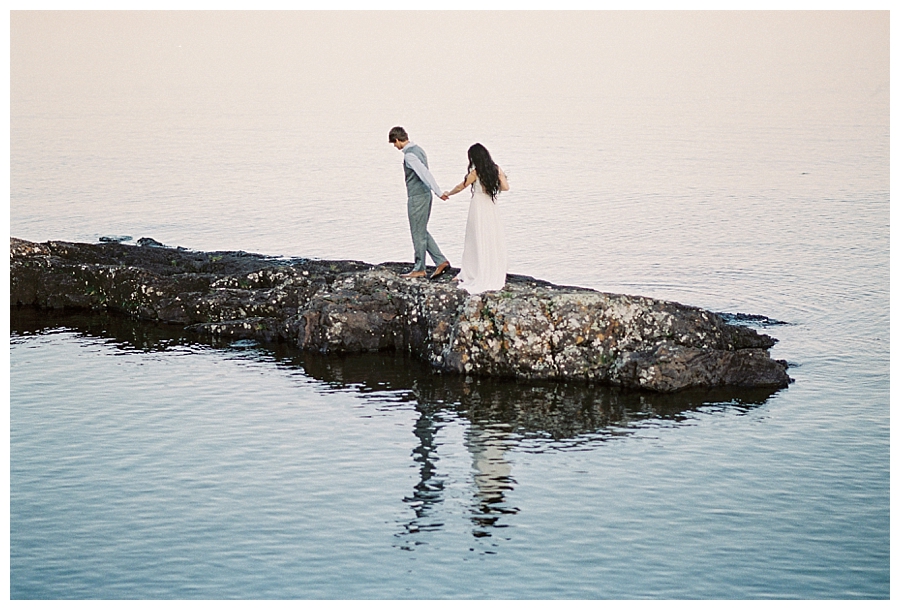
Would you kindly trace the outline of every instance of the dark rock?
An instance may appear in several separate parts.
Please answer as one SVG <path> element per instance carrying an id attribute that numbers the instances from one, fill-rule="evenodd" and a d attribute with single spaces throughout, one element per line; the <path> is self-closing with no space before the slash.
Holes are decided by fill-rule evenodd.
<path id="1" fill-rule="evenodd" d="M 285 260 L 240 252 L 194 252 L 180 249 L 135 247 L 121 244 L 33 243 L 12 238 L 10 260 L 11 304 L 57 309 L 68 308 L 107 310 L 143 319 L 173 323 L 213 337 L 289 342 L 310 351 L 333 353 L 397 350 L 408 352 L 444 371 L 532 379 L 568 379 L 667 392 L 693 387 L 787 387 L 786 362 L 773 360 L 767 352 L 776 340 L 745 326 L 729 324 L 721 315 L 672 302 L 555 285 L 525 276 L 510 275 L 504 290 L 470 296 L 450 282 L 451 273 L 436 281 L 401 279 L 409 264 L 391 263 L 375 265 L 354 261 Z"/>
<path id="2" fill-rule="evenodd" d="M 105 243 L 120 243 L 133 240 L 131 236 L 101 236 L 98 241 Z"/>
<path id="3" fill-rule="evenodd" d="M 716 312 L 730 324 L 753 326 L 764 328 L 772 326 L 787 325 L 788 322 L 781 321 L 770 318 L 766 316 L 755 314 L 740 313 Z"/>
<path id="4" fill-rule="evenodd" d="M 138 239 L 136 243 L 138 246 L 147 247 L 166 248 L 169 247 L 157 241 L 152 238 L 147 237 L 143 237 Z"/>

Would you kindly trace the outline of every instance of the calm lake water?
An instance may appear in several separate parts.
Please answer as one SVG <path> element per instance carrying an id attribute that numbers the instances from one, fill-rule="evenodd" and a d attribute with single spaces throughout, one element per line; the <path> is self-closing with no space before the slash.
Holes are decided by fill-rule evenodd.
<path id="1" fill-rule="evenodd" d="M 668 299 L 717 311 L 759 314 L 780 322 L 760 329 L 780 340 L 771 353 L 790 362 L 791 388 L 770 392 L 696 392 L 663 397 L 573 384 L 529 384 L 441 375 L 393 353 L 327 359 L 279 345 L 202 343 L 173 329 L 97 315 L 58 315 L 12 310 L 10 341 L 10 593 L 13 598 L 888 598 L 890 590 L 889 82 L 887 13 L 486 13 L 475 21 L 470 13 L 106 14 L 11 13 L 10 234 L 28 240 L 94 241 L 104 235 L 148 236 L 175 247 L 379 262 L 412 260 L 399 155 L 386 141 L 389 128 L 401 123 L 425 150 L 438 183 L 447 190 L 464 176 L 468 145 L 483 142 L 509 176 L 512 190 L 500 199 L 512 271 L 560 283 Z M 435 205 L 429 228 L 452 263 L 460 261 L 468 202 L 463 194 Z M 497 75 L 471 67 L 496 63 Z"/>

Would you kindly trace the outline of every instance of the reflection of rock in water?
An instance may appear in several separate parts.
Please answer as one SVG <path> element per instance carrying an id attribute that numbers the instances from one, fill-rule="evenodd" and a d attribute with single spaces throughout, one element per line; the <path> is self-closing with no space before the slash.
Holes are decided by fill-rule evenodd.
<path id="1" fill-rule="evenodd" d="M 403 526 L 403 536 L 440 528 L 444 525 L 431 513 L 443 500 L 446 477 L 437 470 L 439 448 L 435 439 L 443 423 L 442 413 L 452 412 L 470 422 L 465 443 L 472 457 L 474 477 L 472 518 L 475 536 L 488 536 L 491 530 L 503 526 L 502 516 L 518 512 L 506 499 L 515 484 L 506 454 L 510 449 L 549 451 L 598 442 L 630 433 L 637 422 L 662 418 L 678 421 L 699 408 L 711 405 L 731 405 L 745 408 L 764 404 L 777 390 L 736 388 L 698 389 L 669 394 L 648 393 L 573 382 L 529 382 L 492 378 L 476 378 L 437 374 L 425 364 L 394 353 L 382 353 L 327 356 L 302 351 L 283 344 L 230 343 L 219 340 L 190 340 L 180 329 L 101 314 L 55 314 L 14 307 L 10 310 L 12 334 L 32 334 L 48 328 L 66 327 L 86 335 L 111 339 L 124 349 L 165 350 L 175 346 L 196 343 L 232 350 L 252 348 L 247 357 L 274 360 L 280 366 L 302 368 L 306 375 L 341 389 L 364 395 L 390 393 L 391 401 L 414 405 L 419 415 L 412 431 L 417 440 L 411 455 L 419 470 L 419 482 L 403 501 L 411 507 L 415 516 Z"/>
<path id="2" fill-rule="evenodd" d="M 478 378 L 464 380 L 451 396 L 441 396 L 446 405 L 454 398 L 455 409 L 471 421 L 484 425 L 503 424 L 510 433 L 523 437 L 563 441 L 567 444 L 600 440 L 604 438 L 619 436 L 628 432 L 628 425 L 652 418 L 683 419 L 687 413 L 707 404 L 724 403 L 746 407 L 762 404 L 772 395 L 772 391 L 699 390 L 666 395 L 632 392 L 606 387 L 595 387 L 569 382 L 526 383 L 508 382 Z"/>

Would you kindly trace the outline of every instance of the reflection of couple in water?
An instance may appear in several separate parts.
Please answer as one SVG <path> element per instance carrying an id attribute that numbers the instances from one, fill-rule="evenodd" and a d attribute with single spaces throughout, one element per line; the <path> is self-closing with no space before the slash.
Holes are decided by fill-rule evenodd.
<path id="1" fill-rule="evenodd" d="M 505 494 L 512 491 L 515 481 L 511 475 L 512 466 L 505 455 L 509 445 L 515 442 L 511 434 L 486 422 L 470 421 L 465 434 L 465 445 L 471 455 L 474 479 L 473 502 L 470 508 L 473 535 L 477 538 L 491 537 L 492 529 L 506 527 L 500 522 L 501 516 L 519 513 L 519 509 L 509 504 Z M 414 510 L 414 518 L 404 524 L 404 531 L 401 535 L 440 530 L 444 527 L 443 514 L 436 508 L 444 502 L 446 474 L 441 474 L 438 469 L 438 444 L 436 437 L 445 422 L 441 407 L 429 404 L 427 400 L 420 401 L 418 407 L 419 417 L 414 427 L 414 433 L 420 442 L 413 452 L 413 458 L 419 468 L 419 482 L 415 485 L 412 495 L 403 499 Z"/>
<path id="2" fill-rule="evenodd" d="M 486 148 L 477 142 L 468 149 L 468 166 L 465 178 L 451 190 L 442 192 L 429 170 L 426 154 L 422 148 L 411 142 L 403 127 L 393 127 L 389 133 L 389 142 L 405 154 L 403 163 L 408 197 L 408 215 L 415 255 L 414 269 L 402 277 L 409 278 L 426 278 L 425 253 L 429 254 L 437 267 L 430 278 L 436 279 L 451 267 L 427 229 L 434 193 L 444 200 L 470 186 L 472 194 L 468 217 L 460 272 L 455 279 L 461 288 L 472 294 L 501 289 L 505 284 L 508 261 L 501 220 L 496 205 L 496 198 L 500 192 L 510 190 L 504 171 L 495 164 Z"/>

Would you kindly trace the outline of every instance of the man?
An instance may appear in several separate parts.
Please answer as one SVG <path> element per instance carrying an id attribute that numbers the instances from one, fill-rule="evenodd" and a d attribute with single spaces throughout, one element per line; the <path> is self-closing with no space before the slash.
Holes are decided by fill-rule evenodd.
<path id="1" fill-rule="evenodd" d="M 426 154 L 420 147 L 410 141 L 404 128 L 399 126 L 391 129 L 389 133 L 389 142 L 405 154 L 403 163 L 408 197 L 407 207 L 411 234 L 414 247 L 415 261 L 412 271 L 401 276 L 405 278 L 420 278 L 426 276 L 425 257 L 426 252 L 430 255 L 436 267 L 430 278 L 435 279 L 450 268 L 450 264 L 441 252 L 433 238 L 427 230 L 427 224 L 430 216 L 433 197 L 432 192 L 446 200 L 429 170 Z"/>

